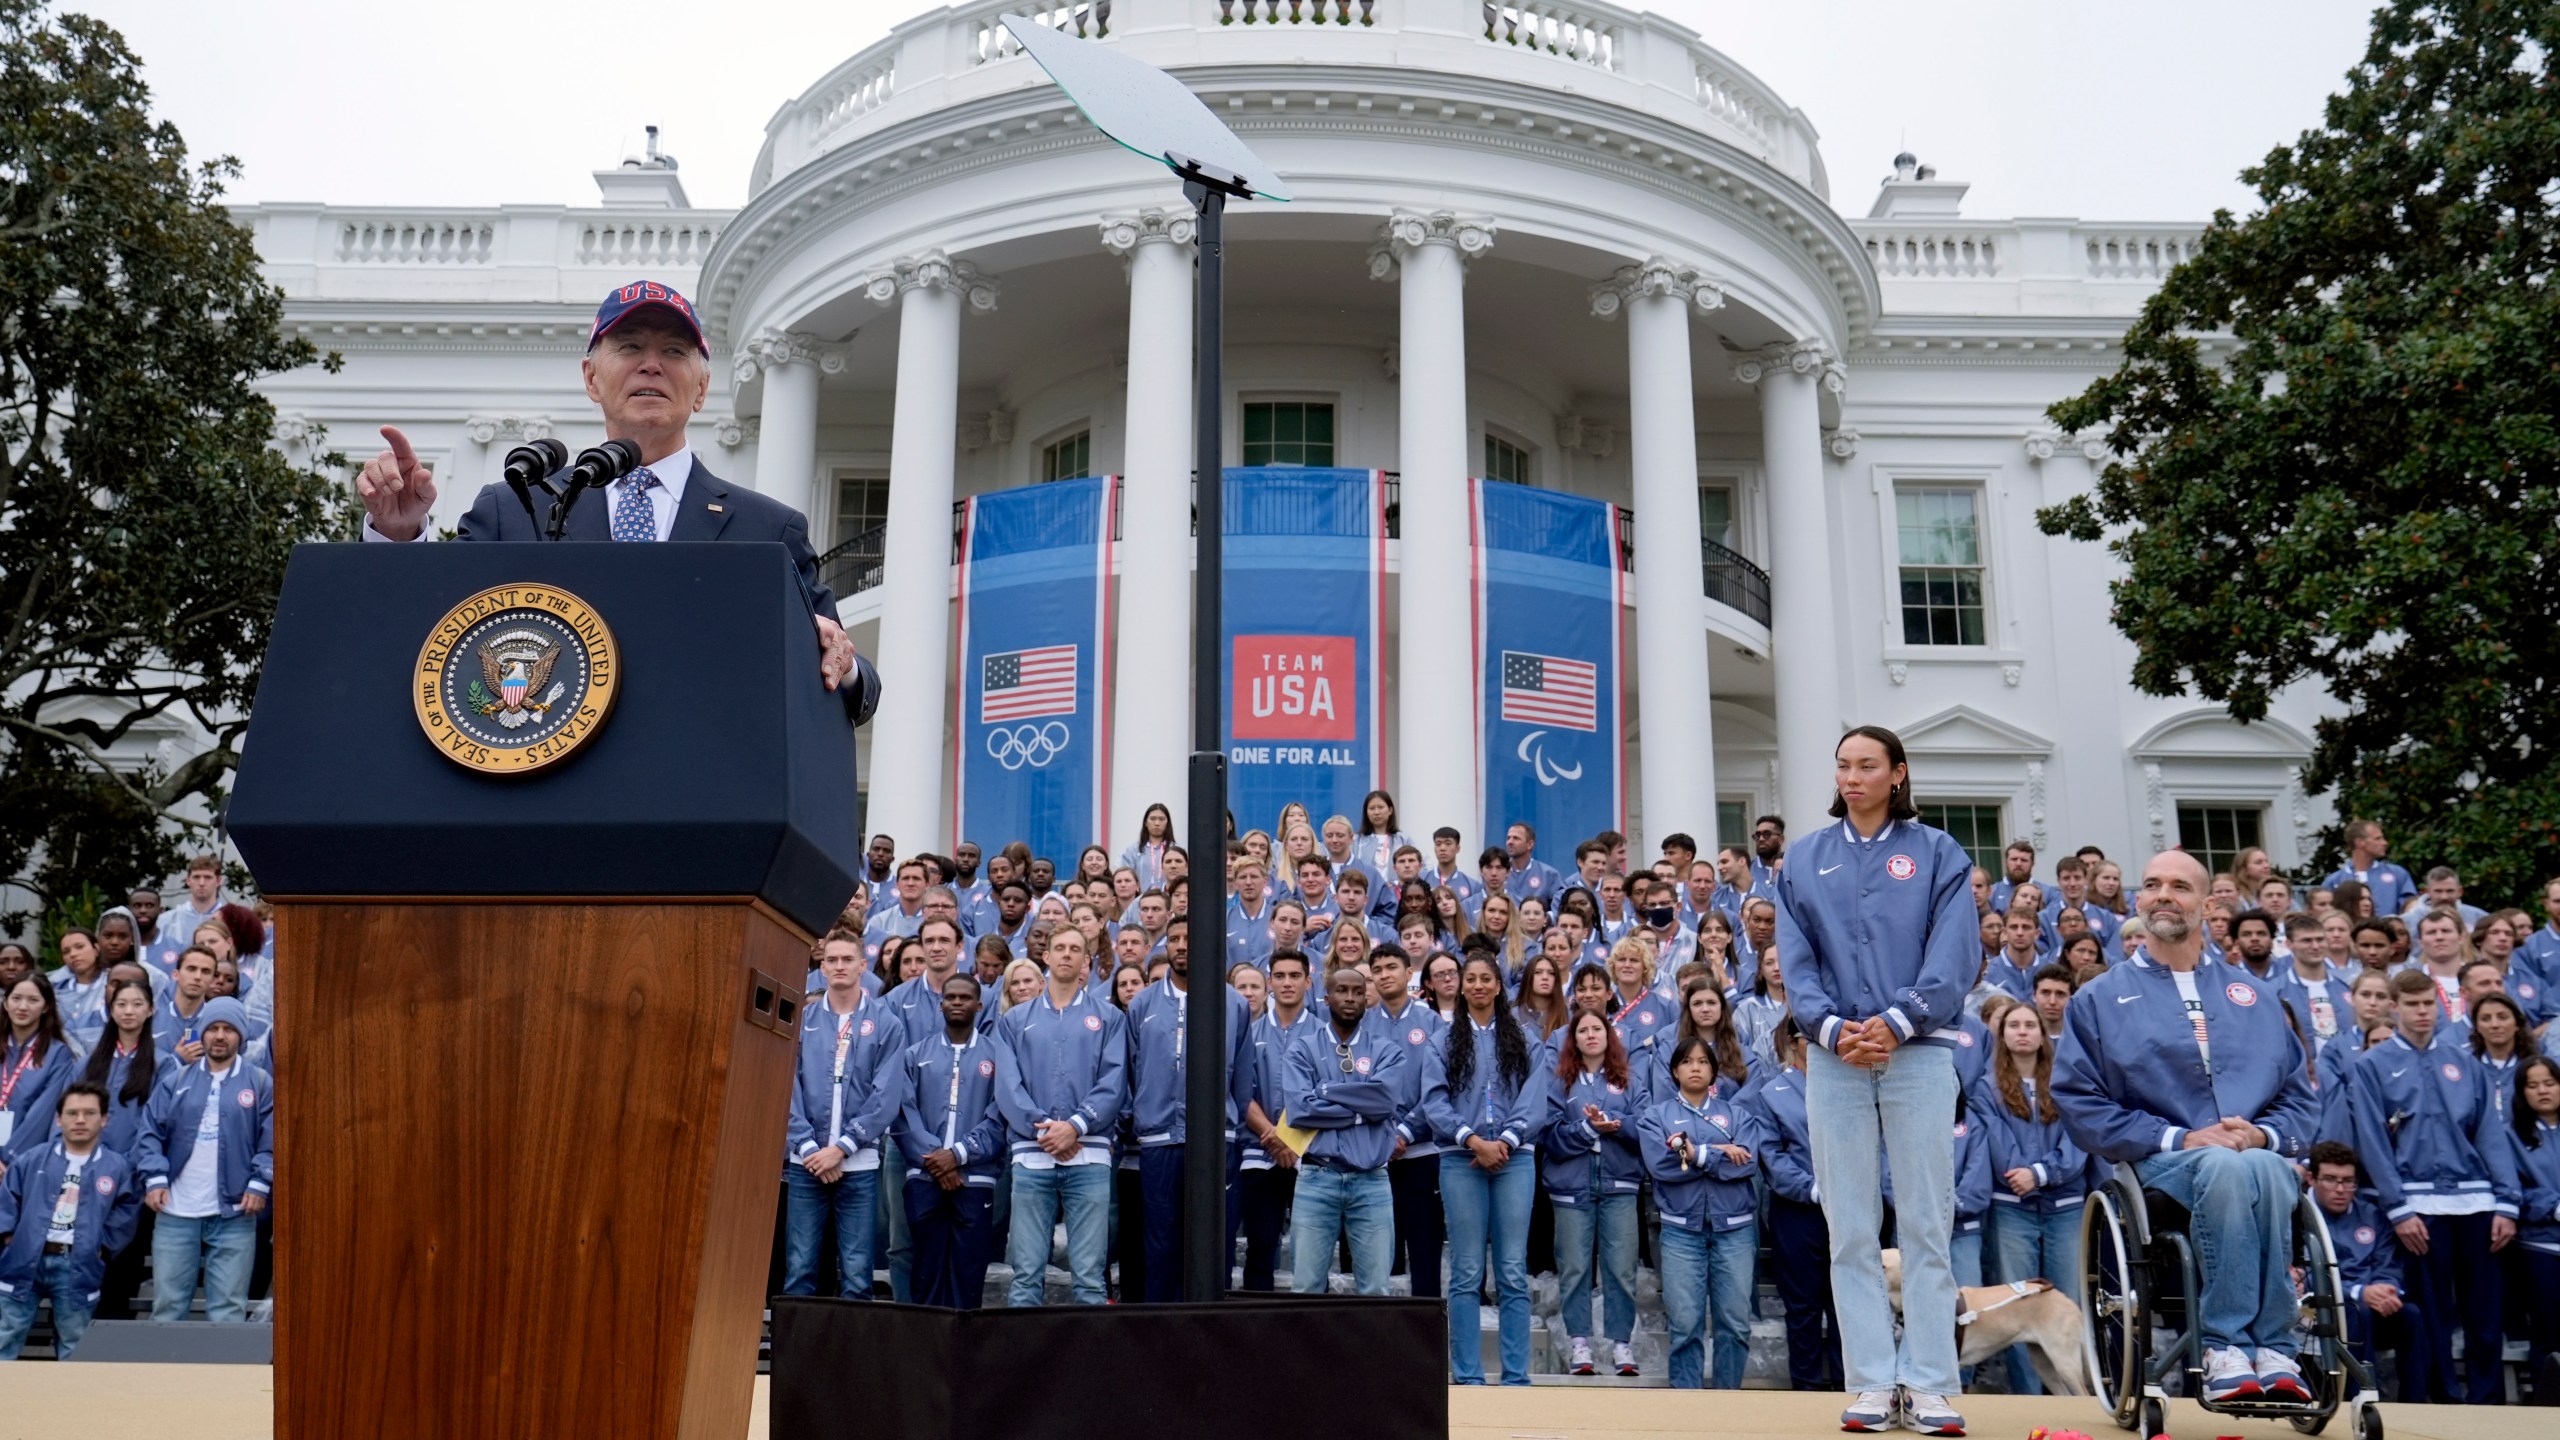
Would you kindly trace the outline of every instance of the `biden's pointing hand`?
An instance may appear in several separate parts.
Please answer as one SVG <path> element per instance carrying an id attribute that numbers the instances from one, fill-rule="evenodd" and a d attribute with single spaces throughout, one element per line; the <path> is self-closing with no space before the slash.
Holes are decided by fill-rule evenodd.
<path id="1" fill-rule="evenodd" d="M 387 539 L 406 542 L 418 537 L 438 495 L 430 469 L 418 457 L 401 430 L 387 425 L 380 430 L 389 447 L 365 463 L 357 478 L 357 489 L 372 528 Z"/>

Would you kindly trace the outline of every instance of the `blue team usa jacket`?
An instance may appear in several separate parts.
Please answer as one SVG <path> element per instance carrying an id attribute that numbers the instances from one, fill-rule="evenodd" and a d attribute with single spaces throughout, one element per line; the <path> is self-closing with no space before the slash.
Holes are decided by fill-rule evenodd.
<path id="1" fill-rule="evenodd" d="M 1394 1127 L 1399 1112 L 1400 1072 L 1408 1062 L 1404 1043 L 1371 1015 L 1364 1016 L 1347 1045 L 1338 1038 L 1330 1018 L 1298 1032 L 1285 1053 L 1283 1094 L 1291 1126 L 1312 1132 L 1304 1157 L 1307 1163 L 1365 1172 L 1380 1170 L 1392 1157 L 1397 1138 Z"/>
<path id="2" fill-rule="evenodd" d="M 2517 1219 L 2522 1199 L 2515 1161 L 2515 1136 L 2491 1096 L 2486 1071 L 2469 1051 L 2439 1033 L 2421 1050 L 2399 1034 L 2373 1047 L 2352 1067 L 2350 1104 L 2359 1155 L 2371 1186 L 2388 1219 L 2395 1224 L 2415 1212 L 2414 1200 L 2486 1200 L 2493 1213 Z"/>
<path id="3" fill-rule="evenodd" d="M 1451 1026 L 1445 1042 L 1427 1055 L 1421 1110 L 1431 1130 L 1446 1145 L 1457 1146 L 1478 1135 L 1500 1140 L 1514 1151 L 1532 1150 L 1547 1126 L 1553 1094 L 1552 1058 L 1541 1039 L 1521 1028 L 1529 1057 L 1528 1074 L 1515 1084 L 1500 1077 L 1494 1026 L 1479 1026 L 1462 1010 Z M 1466 1088 L 1452 1092 L 1446 1059 L 1451 1047 L 1472 1043 L 1476 1052 Z"/>
<path id="4" fill-rule="evenodd" d="M 1115 1129 L 1127 1102 L 1127 1047 L 1123 1012 L 1090 989 L 1080 990 L 1068 1005 L 1057 1006 L 1045 988 L 1028 1001 L 1005 1013 L 998 1023 L 998 1106 L 1007 1124 L 1014 1155 L 1038 1153 L 1037 1129 L 1044 1120 L 1065 1120 L 1079 1131 L 1084 1152 L 1110 1157 Z"/>
<path id="5" fill-rule="evenodd" d="M 1820 1199 L 1810 1152 L 1808 1103 L 1803 1072 L 1780 1066 L 1745 1091 L 1742 1102 L 1751 1107 L 1759 1124 L 1763 1145 L 1758 1154 L 1769 1188 L 1778 1196 L 1799 1204 L 1818 1204 Z"/>
<path id="6" fill-rule="evenodd" d="M 1126 1065 L 1136 1141 L 1140 1148 L 1186 1143 L 1186 995 L 1167 978 L 1146 987 L 1133 997 L 1125 1014 Z M 1232 1141 L 1255 1089 L 1249 1052 L 1252 1026 L 1249 1006 L 1241 994 L 1219 982 L 1218 988 L 1226 1005 L 1226 1112 L 1222 1122 L 1222 1139 Z"/>
<path id="7" fill-rule="evenodd" d="M 1539 1148 L 1540 1176 L 1554 1205 L 1577 1208 L 1612 1195 L 1636 1195 L 1646 1169 L 1637 1141 L 1640 1120 L 1653 1094 L 1647 1078 L 1657 1067 L 1637 1064 L 1631 1056 L 1627 1086 L 1611 1085 L 1603 1072 L 1583 1069 L 1570 1081 L 1550 1081 L 1560 1089 L 1551 1122 Z M 1611 1135 L 1599 1132 L 1585 1108 L 1597 1108 L 1604 1117 L 1618 1121 L 1621 1128 Z"/>
<path id="8" fill-rule="evenodd" d="M 2359 1302 L 2367 1285 L 2387 1282 L 2397 1288 L 2406 1288 L 2402 1276 L 2401 1251 L 2370 1190 L 2360 1191 L 2347 1210 L 2334 1216 L 2322 1211 L 2347 1298 Z"/>
<path id="9" fill-rule="evenodd" d="M 1710 1089 L 1702 1104 L 1694 1107 L 1676 1091 L 1647 1105 L 1639 1119 L 1636 1145 L 1655 1184 L 1657 1205 L 1663 1224 L 1700 1234 L 1737 1229 L 1756 1220 L 1755 1176 L 1758 1168 L 1752 1158 L 1736 1162 L 1709 1147 L 1732 1143 L 1755 1155 L 1765 1147 L 1749 1107 L 1737 1103 L 1731 1086 L 1721 1084 Z M 1668 1142 L 1673 1134 L 1687 1134 L 1695 1150 L 1686 1166 Z"/>
<path id="10" fill-rule="evenodd" d="M 273 1193 L 273 1085 L 265 1073 L 237 1059 L 218 1086 L 206 1060 L 172 1071 L 158 1083 L 138 1140 L 134 1167 L 144 1191 L 170 1188 L 192 1157 L 206 1104 L 224 1105 L 219 1134 L 218 1200 L 220 1213 L 225 1219 L 240 1213 L 239 1203 L 248 1192 Z"/>
<path id="11" fill-rule="evenodd" d="M 1981 1133 L 1987 1148 L 1990 1203 L 2040 1216 L 2078 1209 L 2087 1197 L 2089 1162 L 2088 1154 L 2073 1141 L 2063 1120 L 2042 1121 L 2033 1080 L 2022 1077 L 2021 1089 L 2028 1103 L 2029 1117 L 2019 1117 L 2003 1102 L 1996 1083 L 1987 1077 L 1969 1092 L 1967 1117 Z M 2009 1171 L 2022 1168 L 2032 1171 L 2037 1187 L 2025 1197 L 2017 1196 L 2005 1182 Z"/>
<path id="12" fill-rule="evenodd" d="M 2188 1130 L 2213 1126 L 2224 1116 L 2241 1116 L 2268 1132 L 2271 1147 L 2288 1159 L 2302 1160 L 2317 1134 L 2319 1110 L 2304 1055 L 2274 988 L 2238 967 L 2204 959 L 2193 973 L 2210 1040 L 2211 1068 L 2202 1056 L 2172 971 L 2157 962 L 2138 958 L 2110 968 L 2084 985 L 2068 1004 L 2053 1075 L 2054 1093 L 2074 1143 L 2109 1162 L 2129 1162 L 2181 1148 Z"/>
<path id="13" fill-rule="evenodd" d="M 2522 1198 L 2518 1242 L 2537 1251 L 2560 1255 L 2560 1125 L 2535 1120 L 2530 1141 L 2518 1143 L 2516 1159 Z"/>
<path id="14" fill-rule="evenodd" d="M 6 1111 L 12 1118 L 9 1139 L 0 1146 L 0 1163 L 16 1164 L 19 1157 L 33 1152 L 51 1141 L 59 1092 L 76 1077 L 80 1063 L 69 1045 L 47 1043 L 39 1037 L 19 1046 L 11 1046 L 0 1031 L 0 1085 L 8 1089 Z"/>
<path id="15" fill-rule="evenodd" d="M 877 1148 L 896 1118 L 900 1079 L 898 1064 L 906 1048 L 906 1032 L 893 1011 L 877 1001 L 866 1000 L 847 1016 L 840 1017 L 823 1001 L 805 1007 L 794 1086 L 786 1133 L 786 1167 L 829 1145 L 840 1146 L 848 1155 Z"/>
<path id="16" fill-rule="evenodd" d="M 906 1179 L 923 1177 L 920 1158 L 936 1149 L 951 1148 L 962 1165 L 965 1185 L 993 1189 L 1006 1151 L 1005 1125 L 996 1105 L 999 1069 L 996 1041 L 984 1031 L 975 1031 L 965 1045 L 954 1047 L 943 1034 L 913 1044 L 900 1061 L 899 1104 L 895 1134 L 907 1164 Z"/>
<path id="17" fill-rule="evenodd" d="M 1791 1009 L 1800 1028 L 1822 1049 L 1832 1050 L 1842 1023 L 1883 1016 L 1905 1043 L 1945 1044 L 1978 969 L 1979 932 L 1970 887 L 1971 857 L 1946 833 L 1912 821 L 1892 820 L 1871 840 L 1858 839 L 1846 820 L 1807 835 L 1792 847 L 1773 884 L 1779 904 L 1777 941 Z"/>
<path id="18" fill-rule="evenodd" d="M 79 1179 L 70 1246 L 71 1289 L 90 1303 L 98 1299 L 107 1253 L 123 1249 L 137 1228 L 140 1196 L 125 1156 L 100 1144 L 87 1159 Z M 0 1182 L 0 1234 L 10 1238 L 0 1251 L 0 1297 L 14 1298 L 34 1286 L 70 1162 L 66 1148 L 58 1141 L 12 1165 Z"/>

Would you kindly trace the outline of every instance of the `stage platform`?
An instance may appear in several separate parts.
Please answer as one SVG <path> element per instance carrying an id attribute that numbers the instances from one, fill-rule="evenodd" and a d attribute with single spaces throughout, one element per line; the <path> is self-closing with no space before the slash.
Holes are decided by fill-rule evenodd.
<path id="1" fill-rule="evenodd" d="M 22 1363 L 0 1367 L 0 1440 L 53 1440 L 76 1435 L 183 1435 L 188 1440 L 263 1440 L 271 1434 L 272 1380 L 268 1367 Z M 1622 1440 L 1707 1434 L 1747 1440 L 1820 1440 L 1837 1435 L 1838 1397 L 1767 1390 L 1685 1392 L 1586 1385 L 1537 1385 L 1527 1389 L 1461 1388 L 1450 1391 L 1452 1440 Z M 2387 1440 L 2550 1440 L 2553 1410 L 2527 1407 L 2384 1406 Z M 2108 1426 L 2086 1399 L 1974 1396 L 1964 1401 L 1973 1436 L 1986 1440 L 2022 1440 L 2037 1426 L 2086 1430 L 2099 1440 L 2128 1434 Z M 2280 1440 L 2295 1433 L 2287 1426 L 2210 1417 L 2184 1401 L 2170 1409 L 2173 1440 Z M 759 1377 L 750 1436 L 766 1437 L 765 1381 Z M 1340 1391 L 1333 1398 L 1355 1408 L 1355 1391 Z M 2343 1422 L 2328 1433 L 2345 1438 Z"/>

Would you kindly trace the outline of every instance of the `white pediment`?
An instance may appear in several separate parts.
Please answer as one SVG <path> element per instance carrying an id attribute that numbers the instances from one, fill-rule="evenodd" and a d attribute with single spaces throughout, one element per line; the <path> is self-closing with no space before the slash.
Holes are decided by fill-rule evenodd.
<path id="1" fill-rule="evenodd" d="M 2045 756 L 2054 748 L 2050 740 L 1961 703 L 1898 730 L 1909 752 L 1944 755 Z"/>
<path id="2" fill-rule="evenodd" d="M 2275 760 L 2298 764 L 2308 758 L 2313 745 L 2309 736 L 2290 724 L 2271 718 L 2241 724 L 2220 707 L 2204 707 L 2181 713 L 2153 727 L 2131 744 L 2131 754 L 2142 760 L 2156 760 L 2169 758 Z"/>

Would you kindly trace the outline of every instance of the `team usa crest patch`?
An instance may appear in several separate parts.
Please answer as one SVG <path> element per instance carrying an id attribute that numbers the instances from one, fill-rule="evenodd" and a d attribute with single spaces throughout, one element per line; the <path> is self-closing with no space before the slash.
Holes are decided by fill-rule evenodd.
<path id="1" fill-rule="evenodd" d="M 982 1059 L 978 1064 L 978 1073 L 981 1078 L 993 1078 L 996 1068 L 992 1061 Z"/>
<path id="2" fill-rule="evenodd" d="M 1917 866 L 1913 858 L 1906 854 L 1897 854 L 1889 858 L 1886 867 L 1889 875 L 1896 880 L 1907 880 L 1916 876 Z"/>
<path id="3" fill-rule="evenodd" d="M 436 623 L 422 646 L 411 676 L 414 706 L 422 727 L 439 751 L 459 764 L 488 774 L 520 774 L 542 768 L 572 755 L 601 726 L 619 689 L 620 669 L 613 635 L 593 608 L 571 593 L 548 587 L 521 584 L 492 587 L 461 602 Z"/>
<path id="4" fill-rule="evenodd" d="M 1088 1014 L 1084 1019 L 1084 1025 L 1090 1031 L 1099 1031 L 1102 1027 L 1102 1022 L 1100 1016 Z"/>
<path id="5" fill-rule="evenodd" d="M 2441 1066 L 2440 1072 L 2444 1080 L 2449 1083 L 2455 1083 L 2461 1081 L 2462 1073 L 2458 1065 L 2449 1061 Z"/>
<path id="6" fill-rule="evenodd" d="M 96 1193 L 103 1197 L 112 1195 L 116 1187 L 116 1181 L 112 1175 L 99 1175 L 93 1184 Z"/>
<path id="7" fill-rule="evenodd" d="M 2234 981 L 2226 986 L 2226 999 L 2235 1006 L 2253 1007 L 2257 1000 L 2256 991 L 2246 983 Z"/>

